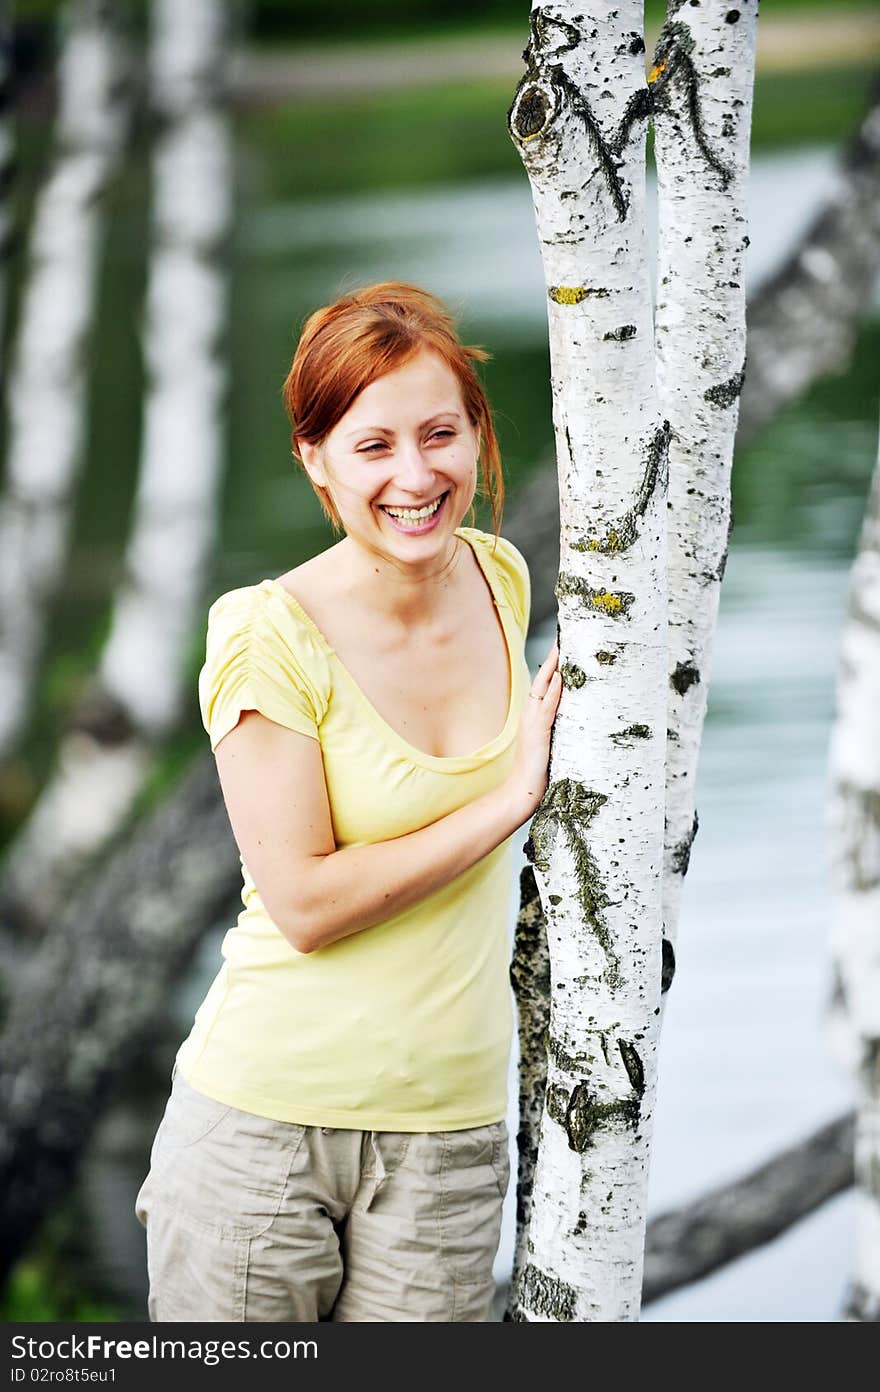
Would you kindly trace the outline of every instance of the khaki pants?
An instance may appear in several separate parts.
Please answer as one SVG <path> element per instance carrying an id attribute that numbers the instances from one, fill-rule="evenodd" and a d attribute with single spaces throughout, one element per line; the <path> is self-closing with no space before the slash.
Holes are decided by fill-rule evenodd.
<path id="1" fill-rule="evenodd" d="M 508 1132 L 505 1120 L 465 1130 L 422 1133 L 338 1129 L 274 1121 L 222 1104 L 192 1089 L 174 1069 L 170 1096 L 152 1148 L 149 1172 L 138 1194 L 134 1211 L 147 1230 L 150 1321 L 306 1321 L 488 1321 L 494 1292 L 492 1269 L 500 1234 L 502 1204 L 509 1178 Z"/>

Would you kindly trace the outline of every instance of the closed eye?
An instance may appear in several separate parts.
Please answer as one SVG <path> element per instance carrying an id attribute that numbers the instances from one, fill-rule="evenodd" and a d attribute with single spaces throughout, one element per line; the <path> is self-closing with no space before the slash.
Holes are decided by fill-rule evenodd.
<path id="1" fill-rule="evenodd" d="M 386 442 L 374 442 L 360 448 L 357 452 L 362 453 L 369 453 L 378 450 L 387 448 Z M 444 439 L 453 438 L 455 434 L 454 430 L 446 429 L 442 429 L 432 433 L 429 439 Z"/>

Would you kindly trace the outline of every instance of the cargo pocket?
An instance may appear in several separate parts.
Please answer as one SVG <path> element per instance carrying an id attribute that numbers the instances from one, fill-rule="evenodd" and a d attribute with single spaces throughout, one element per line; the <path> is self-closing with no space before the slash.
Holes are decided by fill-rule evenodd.
<path id="1" fill-rule="evenodd" d="M 177 1077 L 155 1142 L 148 1179 L 150 1202 L 174 1213 L 180 1222 L 193 1229 L 232 1239 L 246 1239 L 258 1236 L 268 1228 L 280 1210 L 290 1167 L 305 1134 L 306 1126 L 273 1120 L 221 1103 L 194 1090 Z"/>
<path id="2" fill-rule="evenodd" d="M 506 1196 L 510 1178 L 510 1166 L 509 1133 L 506 1121 L 502 1120 L 491 1127 L 495 1133 L 493 1155 L 492 1161 L 499 1187 L 499 1192 L 503 1200 Z"/>
<path id="3" fill-rule="evenodd" d="M 491 1283 L 493 1265 L 500 1237 L 502 1206 L 509 1176 L 506 1121 L 502 1121 L 465 1130 L 437 1133 L 442 1146 L 440 1174 L 441 1201 L 440 1208 L 443 1247 L 442 1258 L 457 1282 L 470 1285 Z"/>

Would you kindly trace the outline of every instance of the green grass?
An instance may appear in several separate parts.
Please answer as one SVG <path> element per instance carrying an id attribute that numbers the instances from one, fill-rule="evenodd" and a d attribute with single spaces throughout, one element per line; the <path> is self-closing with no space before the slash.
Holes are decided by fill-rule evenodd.
<path id="1" fill-rule="evenodd" d="M 522 163 L 507 131 L 506 114 L 515 90 L 508 80 L 490 80 L 387 92 L 330 103 L 289 104 L 250 110 L 239 117 L 239 131 L 249 153 L 249 173 L 257 197 L 280 199 L 420 186 L 497 176 L 522 176 Z M 778 73 L 755 81 L 752 149 L 841 142 L 851 135 L 865 109 L 873 69 L 867 65 L 817 72 Z"/>

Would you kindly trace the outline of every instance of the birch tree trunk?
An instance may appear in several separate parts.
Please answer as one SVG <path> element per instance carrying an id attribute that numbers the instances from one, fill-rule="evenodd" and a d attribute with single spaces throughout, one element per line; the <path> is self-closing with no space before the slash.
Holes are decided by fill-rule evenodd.
<path id="1" fill-rule="evenodd" d="M 106 0 L 71 0 L 62 13 L 62 43 L 59 76 L 59 105 L 53 170 L 37 201 L 30 241 L 29 274 L 8 383 L 9 437 L 5 490 L 0 502 L 0 756 L 10 753 L 26 720 L 42 644 L 45 607 L 62 574 L 84 436 L 85 357 L 93 311 L 102 226 L 101 198 L 115 170 L 126 124 L 127 107 L 121 49 L 108 21 Z"/>
<path id="2" fill-rule="evenodd" d="M 561 564 L 557 588 L 563 693 L 554 729 L 547 793 L 533 819 L 528 845 L 547 925 L 551 983 L 547 1080 L 524 1263 L 518 1272 L 512 1318 L 524 1322 L 636 1320 L 639 1312 L 661 984 L 661 890 L 666 699 L 666 459 L 668 428 L 658 415 L 654 378 L 652 318 L 645 229 L 644 121 L 648 110 L 641 5 L 634 0 L 611 6 L 595 3 L 532 7 L 525 71 L 509 113 L 509 127 L 530 178 L 547 285 L 554 423 L 559 465 Z"/>
<path id="3" fill-rule="evenodd" d="M 841 152 L 834 191 L 775 273 L 748 300 L 746 350 L 749 367 L 738 404 L 737 446 L 747 443 L 779 413 L 825 373 L 844 371 L 880 269 L 880 101 L 876 96 L 856 135 Z M 515 500 L 504 531 L 526 556 L 532 580 L 532 628 L 539 626 L 556 610 L 553 589 L 558 569 L 559 510 L 555 460 L 537 469 Z"/>
<path id="4" fill-rule="evenodd" d="M 880 1318 L 880 451 L 850 583 L 848 613 L 841 644 L 835 720 L 831 734 L 829 823 L 835 908 L 830 937 L 835 986 L 829 1005 L 828 1018 L 831 1047 L 838 1060 L 854 1074 L 859 1092 L 855 1138 L 855 1170 L 857 1201 L 856 1255 L 843 1318 L 876 1323 Z"/>
<path id="5" fill-rule="evenodd" d="M 207 564 L 213 552 L 219 519 L 224 427 L 225 360 L 219 348 L 226 314 L 226 276 L 221 253 L 231 214 L 231 158 L 227 120 L 223 112 L 225 39 L 224 8 L 220 0 L 155 0 L 150 64 L 152 104 L 161 124 L 153 161 L 153 233 L 144 330 L 148 388 L 137 490 L 122 583 L 114 598 L 109 632 L 91 688 L 61 741 L 55 771 L 7 857 L 2 897 L 4 910 L 33 934 L 58 917 L 76 880 L 123 825 L 150 772 L 156 743 L 173 730 L 187 695 L 188 645 L 200 614 Z"/>
<path id="6" fill-rule="evenodd" d="M 663 880 L 664 954 L 663 990 L 671 985 L 683 883 L 697 826 L 694 786 L 707 702 L 712 647 L 731 524 L 731 471 L 740 392 L 744 381 L 746 329 L 744 271 L 750 134 L 758 0 L 743 0 L 736 10 L 716 2 L 686 9 L 679 0 L 669 0 L 668 17 L 658 39 L 648 80 L 651 89 L 658 185 L 658 262 L 655 340 L 657 387 L 662 413 L 669 422 L 668 575 L 669 595 L 665 843 Z"/>

